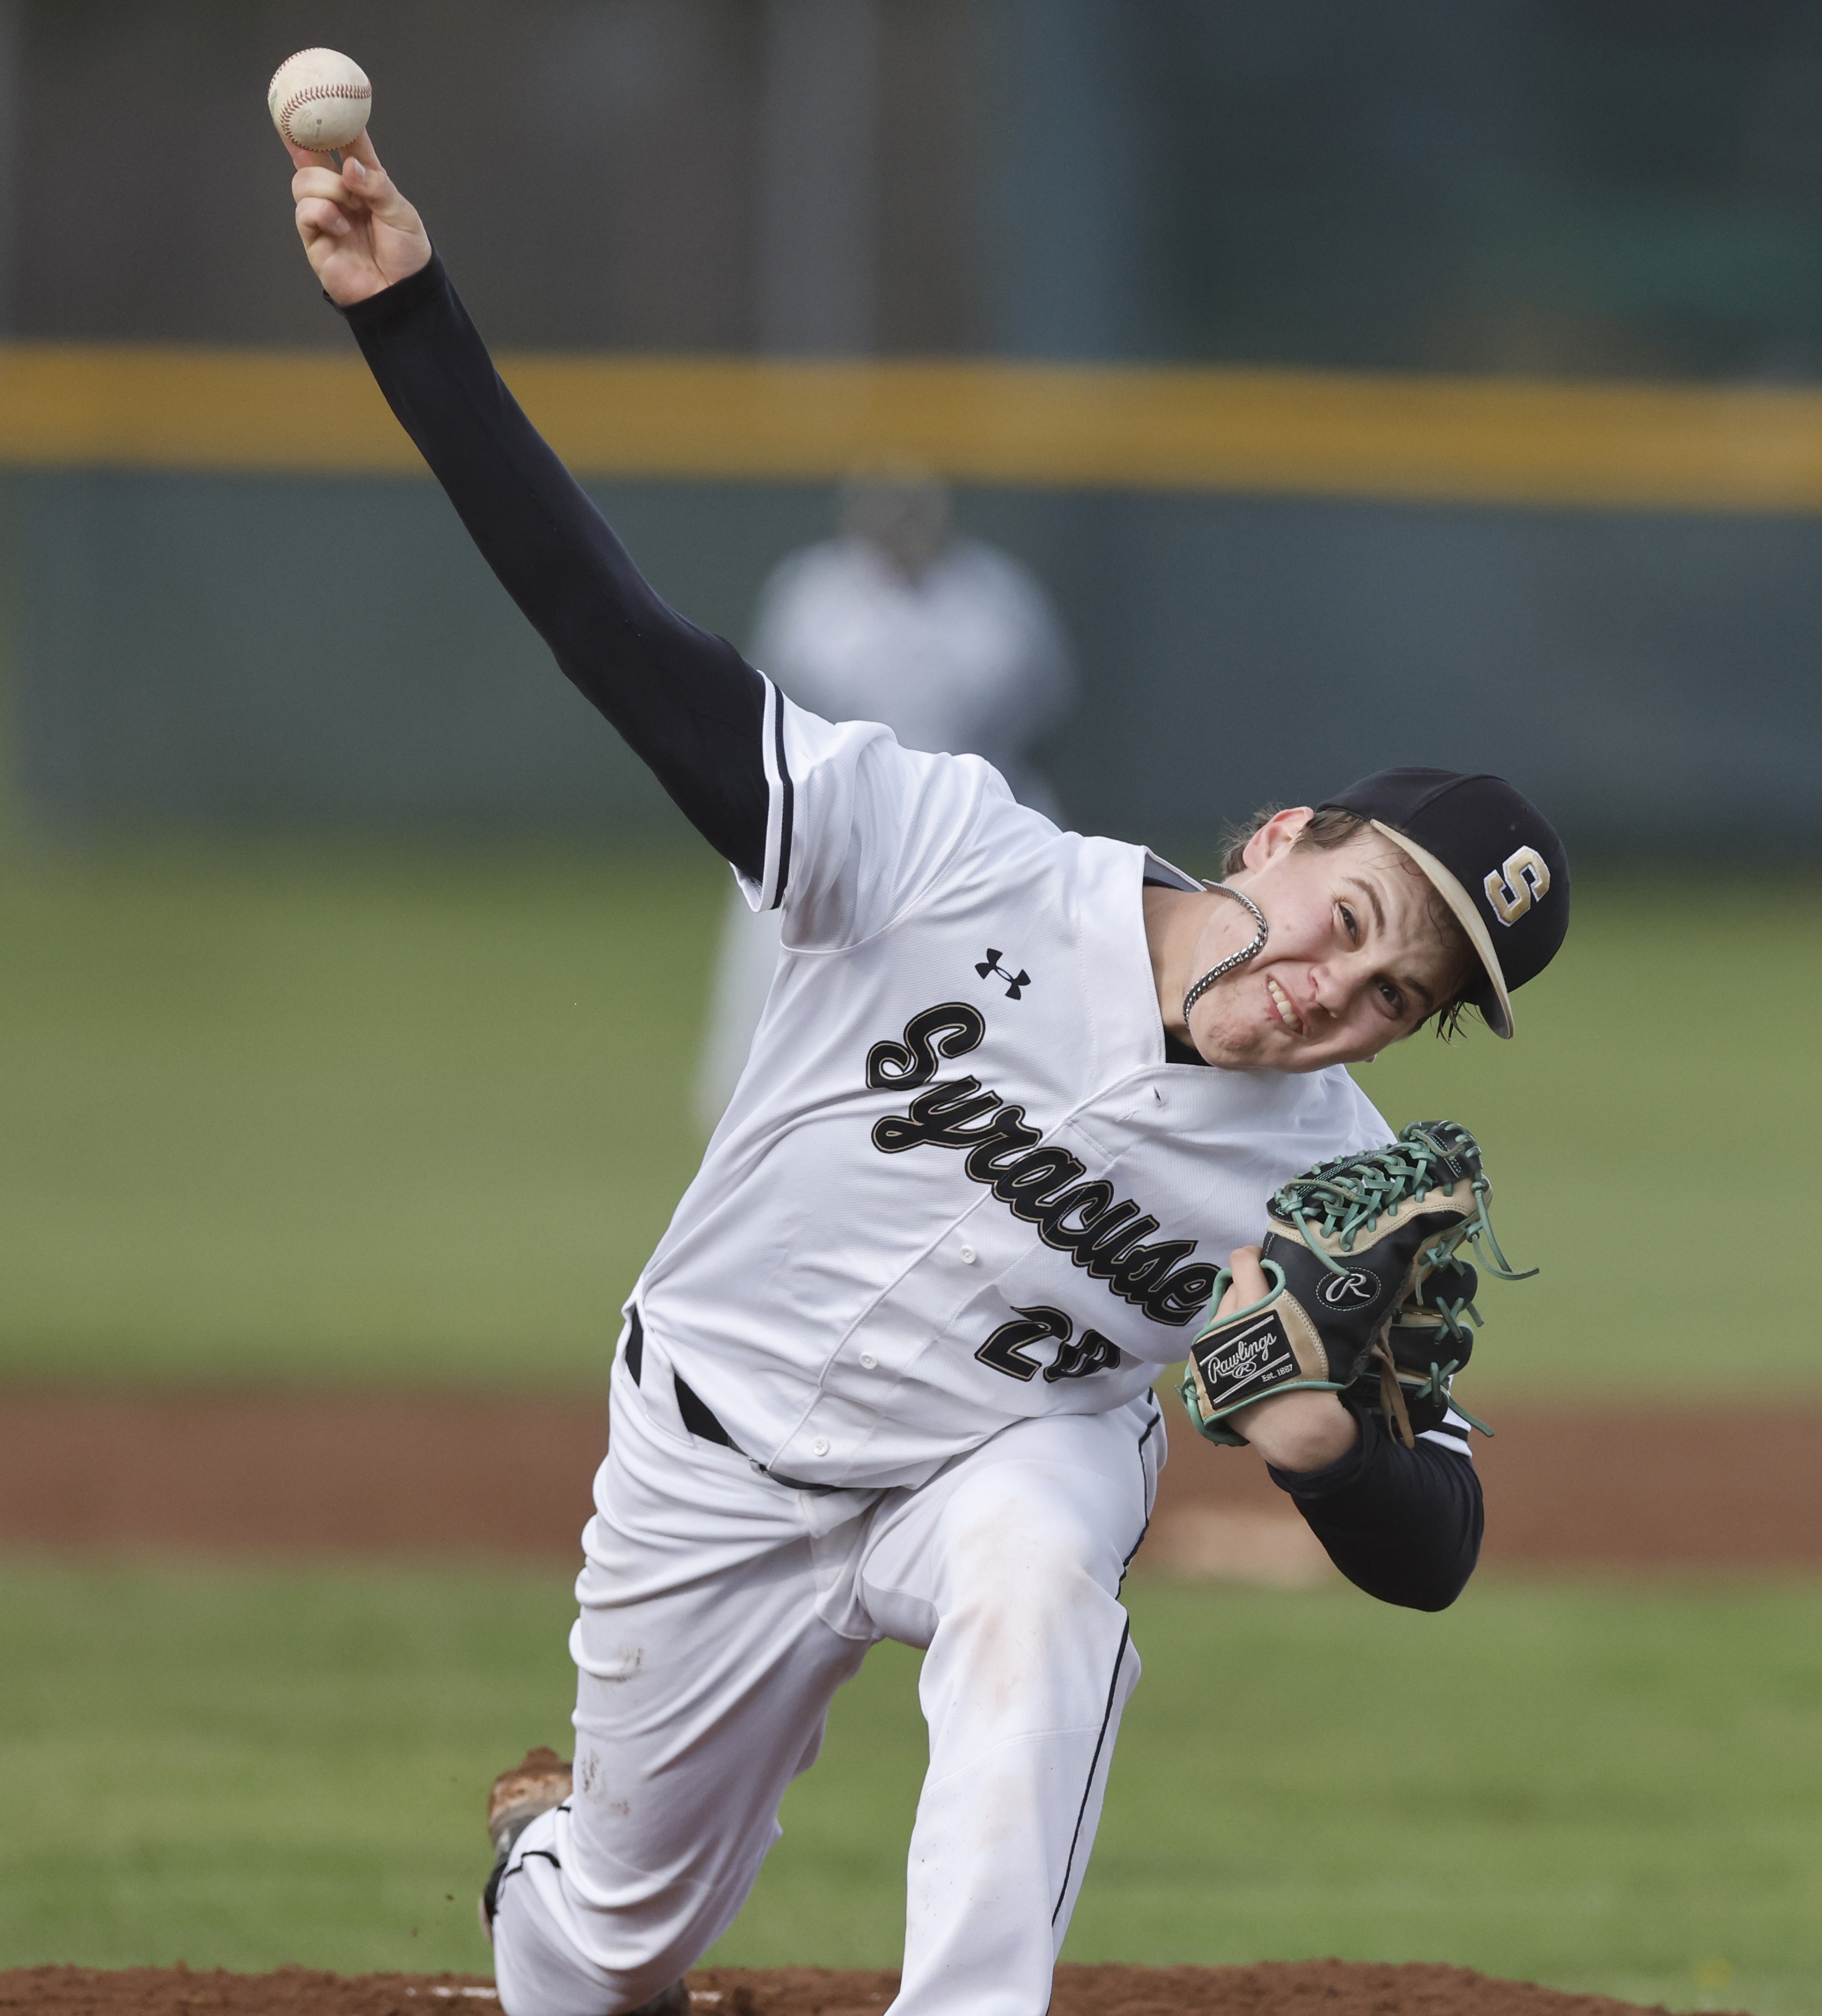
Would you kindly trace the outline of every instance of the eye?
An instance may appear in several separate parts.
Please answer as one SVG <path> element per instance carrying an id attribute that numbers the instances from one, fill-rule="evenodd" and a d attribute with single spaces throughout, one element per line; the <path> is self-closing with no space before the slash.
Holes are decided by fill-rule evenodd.
<path id="1" fill-rule="evenodd" d="M 1389 1013 L 1395 1018 L 1402 1018 L 1405 1012 L 1405 1000 L 1401 991 L 1395 984 L 1388 981 L 1378 982 L 1380 992 Z"/>
<path id="2" fill-rule="evenodd" d="M 1338 913 L 1344 930 L 1351 941 L 1358 944 L 1360 935 L 1359 927 L 1355 910 L 1345 902 L 1338 904 Z"/>

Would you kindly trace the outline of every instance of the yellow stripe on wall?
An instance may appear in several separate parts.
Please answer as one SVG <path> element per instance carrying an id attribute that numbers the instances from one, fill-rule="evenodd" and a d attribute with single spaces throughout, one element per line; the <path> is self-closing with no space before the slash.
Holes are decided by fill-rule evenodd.
<path id="1" fill-rule="evenodd" d="M 892 457 L 911 458 L 959 480 L 1007 484 L 1730 512 L 1822 512 L 1822 392 L 1260 370 L 1070 367 L 985 362 L 848 363 L 526 355 L 504 358 L 504 375 L 560 453 L 583 477 L 821 480 Z M 357 358 L 326 354 L 133 346 L 16 346 L 0 350 L 0 463 L 29 469 L 95 466 L 204 472 L 402 475 L 423 472 Z"/>

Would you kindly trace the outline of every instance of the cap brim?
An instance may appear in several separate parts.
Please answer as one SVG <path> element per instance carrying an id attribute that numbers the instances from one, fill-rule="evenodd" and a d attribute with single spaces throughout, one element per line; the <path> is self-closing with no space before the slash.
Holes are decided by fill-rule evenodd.
<path id="1" fill-rule="evenodd" d="M 1509 1040 L 1514 1033 L 1514 1018 L 1509 992 L 1485 921 L 1464 886 L 1444 863 L 1408 836 L 1376 818 L 1371 822 L 1375 830 L 1399 847 L 1412 859 L 1442 898 L 1466 933 L 1490 983 L 1491 999 L 1476 999 L 1485 1020 L 1496 1035 Z"/>

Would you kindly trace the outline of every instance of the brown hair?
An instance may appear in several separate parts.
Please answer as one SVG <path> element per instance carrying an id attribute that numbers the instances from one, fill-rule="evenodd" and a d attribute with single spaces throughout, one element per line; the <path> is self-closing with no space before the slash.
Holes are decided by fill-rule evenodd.
<path id="1" fill-rule="evenodd" d="M 1296 847 L 1331 851 L 1376 831 L 1368 816 L 1332 805 L 1317 808 L 1296 839 Z M 1481 971 L 1480 962 L 1460 923 L 1428 878 L 1424 877 L 1427 913 L 1445 944 L 1453 948 L 1470 972 L 1464 986 L 1471 986 Z M 1223 828 L 1221 873 L 1230 877 L 1245 868 L 1245 849 L 1255 835 L 1284 808 L 1273 805 L 1262 808 L 1244 825 L 1230 824 Z M 1442 1040 L 1450 1040 L 1459 1032 L 1463 1017 L 1471 1004 L 1460 993 L 1433 1013 L 1435 1032 Z M 1412 873 L 1421 875 L 1421 871 L 1401 852 L 1401 862 Z"/>

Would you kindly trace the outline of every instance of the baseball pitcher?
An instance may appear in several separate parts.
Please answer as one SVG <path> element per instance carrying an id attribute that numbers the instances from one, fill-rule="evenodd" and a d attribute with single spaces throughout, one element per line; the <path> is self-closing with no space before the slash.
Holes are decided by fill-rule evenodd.
<path id="1" fill-rule="evenodd" d="M 507 2016 L 647 2016 L 688 2008 L 681 1978 L 736 1916 L 772 1841 L 783 1791 L 815 1759 L 831 1697 L 882 1638 L 919 1647 L 931 1758 L 911 1846 L 900 2016 L 1041 2016 L 1095 1831 L 1119 1719 L 1140 1672 L 1119 1589 L 1144 1531 L 1165 1445 L 1154 1381 L 1196 1348 L 1191 1407 L 1214 1434 L 1254 1447 L 1346 1575 L 1385 1601 L 1435 1610 L 1454 1599 L 1477 1557 L 1481 1498 L 1443 1356 L 1412 1372 L 1467 1298 L 1455 1246 L 1484 1190 L 1467 1137 L 1435 1127 L 1392 1137 L 1344 1067 L 1470 1007 L 1509 1037 L 1513 989 L 1543 968 L 1567 928 L 1568 872 L 1557 836 L 1526 800 L 1498 778 L 1403 769 L 1260 820 L 1210 885 L 1136 845 L 1058 830 L 980 759 L 911 752 L 880 725 L 826 723 L 662 602 L 506 391 L 423 229 L 364 136 L 337 164 L 293 148 L 297 229 L 321 284 L 487 560 L 571 679 L 648 764 L 758 909 L 782 913 L 783 953 L 746 1069 L 696 1177 L 626 1304 L 571 1647 L 578 1672 L 574 1773 L 548 1752 L 502 1777 L 490 1812 L 499 1859 L 483 1899 Z"/>

